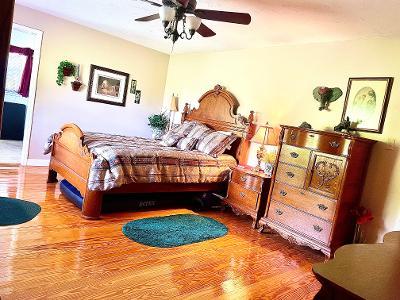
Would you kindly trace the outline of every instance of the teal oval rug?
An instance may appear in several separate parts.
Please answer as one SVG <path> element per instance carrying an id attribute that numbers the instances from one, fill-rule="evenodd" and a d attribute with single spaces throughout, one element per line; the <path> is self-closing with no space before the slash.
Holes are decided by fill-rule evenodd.
<path id="1" fill-rule="evenodd" d="M 166 248 L 171 248 L 218 238 L 227 234 L 228 230 L 225 225 L 211 218 L 190 214 L 180 214 L 163 217 L 158 217 L 141 219 L 129 222 L 123 226 L 122 230 L 125 236 L 138 243 L 153 247 Z"/>
<path id="2" fill-rule="evenodd" d="M 41 210 L 41 207 L 35 203 L 17 199 L 14 198 L 0 197 L 0 226 L 6 226 L 22 224 L 31 220 L 39 214 Z"/>

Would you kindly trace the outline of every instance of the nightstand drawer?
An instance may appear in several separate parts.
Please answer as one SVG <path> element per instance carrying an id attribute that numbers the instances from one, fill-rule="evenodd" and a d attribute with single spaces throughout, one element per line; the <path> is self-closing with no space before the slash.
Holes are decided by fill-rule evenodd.
<path id="1" fill-rule="evenodd" d="M 226 200 L 226 202 L 239 205 L 239 206 L 247 208 L 252 210 L 256 210 L 259 198 L 259 193 L 243 188 L 242 186 L 232 181 L 229 185 L 228 193 L 228 197 Z"/>
<path id="2" fill-rule="evenodd" d="M 286 163 L 279 163 L 278 168 L 277 166 L 276 180 L 296 187 L 303 188 L 306 177 L 306 169 L 285 164 Z"/>
<path id="3" fill-rule="evenodd" d="M 283 162 L 299 166 L 305 168 L 307 168 L 310 160 L 311 152 L 310 150 L 304 148 L 300 148 L 288 145 L 283 144 L 282 146 L 279 160 Z"/>
<path id="4" fill-rule="evenodd" d="M 233 182 L 241 186 L 246 189 L 251 190 L 258 192 L 261 192 L 263 183 L 263 178 L 252 175 L 245 172 L 243 172 L 237 169 L 236 168 L 233 172 L 232 177 L 232 182 Z"/>
<path id="5" fill-rule="evenodd" d="M 280 223 L 290 228 L 291 230 L 296 231 L 303 235 L 305 235 L 321 242 L 324 244 L 328 244 L 330 239 L 332 224 L 320 219 L 297 210 L 291 207 L 276 201 L 272 200 L 268 212 L 268 216 L 270 219 Z"/>
<path id="6" fill-rule="evenodd" d="M 274 186 L 272 194 L 272 198 L 286 204 L 326 220 L 328 221 L 332 221 L 334 217 L 336 208 L 336 201 L 327 198 L 304 190 L 296 188 L 280 183 L 276 182 Z"/>

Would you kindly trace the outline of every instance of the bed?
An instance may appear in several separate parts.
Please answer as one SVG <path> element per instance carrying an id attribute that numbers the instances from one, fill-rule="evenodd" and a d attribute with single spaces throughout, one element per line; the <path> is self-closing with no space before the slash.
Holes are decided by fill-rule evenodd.
<path id="1" fill-rule="evenodd" d="M 67 124 L 62 127 L 60 132 L 53 135 L 48 178 L 48 183 L 57 183 L 57 173 L 74 186 L 83 196 L 82 217 L 88 219 L 99 219 L 101 212 L 103 195 L 117 193 L 125 194 L 129 193 L 194 192 L 224 192 L 227 187 L 227 177 L 225 173 L 219 173 L 210 167 L 216 165 L 226 173 L 226 167 L 246 162 L 251 138 L 255 133 L 254 112 L 250 112 L 248 119 L 237 114 L 238 100 L 228 91 L 219 85 L 207 92 L 200 98 L 198 108 L 190 109 L 190 105 L 186 104 L 182 115 L 182 121 L 199 121 L 214 130 L 227 131 L 238 136 L 237 140 L 233 143 L 230 149 L 218 158 L 207 157 L 207 154 L 200 157 L 195 157 L 195 161 L 200 161 L 206 165 L 200 177 L 194 179 L 189 176 L 191 162 L 194 155 L 202 155 L 189 153 L 180 153 L 179 156 L 182 160 L 177 161 L 175 156 L 176 152 L 173 148 L 159 150 L 155 141 L 136 137 L 129 138 L 130 142 L 126 141 L 127 137 L 92 133 L 84 133 L 76 124 Z M 126 164 L 117 161 L 118 166 L 136 168 L 136 175 L 129 179 L 118 182 L 114 182 L 102 175 L 98 179 L 92 170 L 98 166 L 105 169 L 107 175 L 107 167 L 104 162 L 99 161 L 99 155 L 105 156 L 106 150 L 116 151 L 125 145 L 140 153 L 154 151 L 159 151 L 162 155 L 157 155 L 162 167 L 168 168 L 179 165 L 179 169 L 172 169 L 172 173 L 176 172 L 176 176 L 161 177 L 156 174 L 149 174 L 151 182 L 141 179 L 147 171 L 146 166 L 151 164 L 151 157 L 145 156 L 149 161 L 131 158 L 131 162 Z M 213 180 L 211 178 L 220 176 L 220 178 Z M 142 143 L 144 147 L 137 147 Z M 111 163 L 107 162 L 111 168 Z"/>

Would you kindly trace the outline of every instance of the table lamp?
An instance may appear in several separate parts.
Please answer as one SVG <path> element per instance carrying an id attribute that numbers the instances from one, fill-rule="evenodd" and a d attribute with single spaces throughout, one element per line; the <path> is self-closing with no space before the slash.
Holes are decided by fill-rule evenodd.
<path id="1" fill-rule="evenodd" d="M 254 136 L 251 140 L 251 142 L 258 144 L 260 144 L 260 147 L 257 152 L 257 158 L 258 162 L 257 166 L 252 169 L 258 173 L 261 169 L 261 163 L 264 157 L 265 153 L 265 147 L 263 146 L 268 145 L 275 146 L 277 145 L 277 141 L 276 136 L 274 133 L 274 128 L 268 125 L 268 123 L 265 125 L 263 125 L 258 128 L 256 133 Z"/>
<path id="2" fill-rule="evenodd" d="M 173 94 L 170 105 L 170 121 L 169 128 L 171 129 L 173 126 L 174 114 L 179 111 L 178 106 L 178 96 L 176 96 Z"/>

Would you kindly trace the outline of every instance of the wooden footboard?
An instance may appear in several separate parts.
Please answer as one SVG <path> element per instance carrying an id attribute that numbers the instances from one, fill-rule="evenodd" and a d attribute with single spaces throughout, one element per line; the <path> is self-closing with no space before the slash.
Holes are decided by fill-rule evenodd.
<path id="1" fill-rule="evenodd" d="M 67 124 L 62 127 L 60 132 L 54 135 L 49 170 L 48 183 L 57 182 L 57 173 L 59 174 L 79 190 L 84 199 L 82 211 L 82 216 L 89 219 L 96 219 L 100 216 L 102 200 L 102 193 L 90 191 L 87 187 L 90 167 L 94 158 L 90 153 L 87 147 L 83 145 L 83 132 L 76 124 Z"/>

